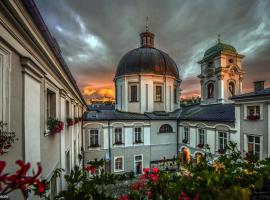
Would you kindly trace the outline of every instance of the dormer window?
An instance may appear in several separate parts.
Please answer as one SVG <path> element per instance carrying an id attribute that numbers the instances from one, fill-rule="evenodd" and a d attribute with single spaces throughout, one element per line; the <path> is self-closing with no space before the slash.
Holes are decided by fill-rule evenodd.
<path id="1" fill-rule="evenodd" d="M 165 124 L 161 126 L 159 130 L 159 133 L 172 133 L 173 132 L 173 128 L 168 124 Z"/>
<path id="2" fill-rule="evenodd" d="M 214 98 L 214 84 L 213 83 L 209 83 L 207 86 L 207 98 Z"/>
<path id="3" fill-rule="evenodd" d="M 260 119 L 260 115 L 261 115 L 260 111 L 260 107 L 259 105 L 257 106 L 247 106 L 247 119 L 250 120 L 256 120 Z"/>

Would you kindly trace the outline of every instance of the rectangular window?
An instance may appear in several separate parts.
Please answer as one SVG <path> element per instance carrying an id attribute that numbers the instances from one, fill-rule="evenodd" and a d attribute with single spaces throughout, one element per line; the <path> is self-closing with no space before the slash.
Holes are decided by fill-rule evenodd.
<path id="1" fill-rule="evenodd" d="M 260 106 L 247 106 L 247 115 L 250 116 L 256 116 L 260 117 Z"/>
<path id="2" fill-rule="evenodd" d="M 142 155 L 135 155 L 134 162 L 135 160 L 135 173 L 140 173 L 138 174 L 142 173 L 143 163 L 143 159 Z"/>
<path id="3" fill-rule="evenodd" d="M 227 132 L 218 132 L 219 144 L 218 142 L 219 146 L 219 150 L 224 150 L 228 141 L 228 136 Z"/>
<path id="4" fill-rule="evenodd" d="M 99 147 L 99 131 L 95 129 L 91 130 L 90 131 L 90 147 Z"/>
<path id="5" fill-rule="evenodd" d="M 142 143 L 143 142 L 142 139 L 142 128 L 140 127 L 136 127 L 134 131 L 135 131 L 135 143 Z"/>
<path id="6" fill-rule="evenodd" d="M 198 137 L 199 140 L 198 141 L 199 145 L 205 145 L 205 130 L 203 129 L 198 129 L 199 135 L 198 133 L 199 139 Z"/>
<path id="7" fill-rule="evenodd" d="M 137 85 L 130 85 L 130 102 L 137 102 L 138 100 L 138 90 Z"/>
<path id="8" fill-rule="evenodd" d="M 67 100 L 65 105 L 66 111 L 66 118 L 69 118 L 70 117 L 70 113 L 69 109 L 70 111 L 69 103 Z"/>
<path id="9" fill-rule="evenodd" d="M 115 172 L 124 171 L 124 162 L 123 164 L 124 160 L 124 157 L 122 156 L 118 157 L 115 157 L 114 160 L 114 170 Z"/>
<path id="10" fill-rule="evenodd" d="M 155 89 L 155 101 L 157 102 L 161 102 L 162 100 L 162 86 L 156 86 Z"/>
<path id="11" fill-rule="evenodd" d="M 261 146 L 260 141 L 261 143 L 260 138 L 259 136 L 248 136 L 248 152 L 253 154 L 257 159 L 260 159 L 260 144 Z"/>
<path id="12" fill-rule="evenodd" d="M 189 127 L 184 127 L 184 133 L 183 142 L 185 143 L 189 143 L 190 136 L 189 131 Z"/>
<path id="13" fill-rule="evenodd" d="M 50 118 L 56 118 L 56 93 L 52 91 L 49 89 L 47 89 L 47 121 Z"/>
<path id="14" fill-rule="evenodd" d="M 70 168 L 71 170 L 70 165 L 70 151 L 67 151 L 66 154 L 66 158 L 65 163 L 66 161 L 65 166 L 66 170 L 65 168 L 66 174 L 69 174 L 70 172 Z"/>
<path id="15" fill-rule="evenodd" d="M 122 128 L 115 128 L 115 144 L 123 144 L 122 139 Z"/>

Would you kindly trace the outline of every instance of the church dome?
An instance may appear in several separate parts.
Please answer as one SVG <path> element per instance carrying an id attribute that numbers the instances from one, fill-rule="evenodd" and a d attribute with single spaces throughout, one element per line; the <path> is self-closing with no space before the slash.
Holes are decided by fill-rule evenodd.
<path id="1" fill-rule="evenodd" d="M 214 56 L 220 53 L 221 51 L 235 54 L 236 53 L 237 53 L 236 49 L 232 46 L 228 44 L 223 43 L 219 41 L 218 42 L 218 43 L 207 50 L 204 55 L 204 58 L 206 58 Z"/>
<path id="2" fill-rule="evenodd" d="M 125 54 L 120 61 L 118 65 L 115 77 L 134 74 L 148 74 L 167 75 L 175 77 L 177 79 L 179 79 L 179 72 L 176 64 L 170 56 L 164 52 L 158 49 L 154 48 L 154 34 L 147 31 L 140 34 L 141 40 L 141 47 L 132 50 Z"/>

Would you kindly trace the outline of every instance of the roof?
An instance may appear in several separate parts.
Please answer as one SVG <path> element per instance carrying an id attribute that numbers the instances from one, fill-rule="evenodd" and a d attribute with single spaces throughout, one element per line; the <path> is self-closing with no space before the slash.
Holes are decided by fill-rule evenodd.
<path id="1" fill-rule="evenodd" d="M 114 105 L 112 104 L 105 104 L 99 103 L 101 104 L 92 104 L 87 106 L 88 110 L 92 111 L 103 110 L 112 110 L 114 109 Z"/>
<path id="2" fill-rule="evenodd" d="M 84 113 L 83 117 L 84 121 L 100 121 L 117 120 L 149 120 L 149 118 L 143 114 L 132 113 L 128 112 L 123 112 L 115 110 L 99 110 L 95 111 L 88 111 Z"/>
<path id="3" fill-rule="evenodd" d="M 268 88 L 261 90 L 252 92 L 239 95 L 232 97 L 232 100 L 238 100 L 248 98 L 252 98 L 261 97 L 270 96 L 270 88 Z"/>
<path id="4" fill-rule="evenodd" d="M 71 83 L 79 95 L 84 104 L 86 105 L 86 103 L 78 87 L 76 82 L 69 69 L 63 57 L 62 57 L 60 48 L 56 40 L 51 34 L 40 13 L 34 1 L 35 0 L 23 0 L 22 2 L 26 10 L 27 10 L 33 21 L 37 27 L 50 48 L 59 62 L 62 68 L 68 77 Z"/>
<path id="5" fill-rule="evenodd" d="M 113 120 L 177 120 L 179 117 L 180 113 L 180 109 L 177 109 L 177 110 L 173 112 L 169 112 L 157 111 L 156 112 L 140 114 L 138 113 L 124 112 L 116 110 L 93 110 L 85 112 L 83 117 L 85 122 L 86 121 L 94 121 Z"/>
<path id="6" fill-rule="evenodd" d="M 175 77 L 178 81 L 179 77 L 179 73 L 178 68 L 176 64 L 172 58 L 169 55 L 162 51 L 158 49 L 150 47 L 141 47 L 132 50 L 125 54 L 119 62 L 115 76 L 115 78 L 119 77 L 119 76 L 135 74 L 150 74 L 165 75 L 169 75 Z"/>
<path id="7" fill-rule="evenodd" d="M 237 53 L 236 49 L 232 46 L 228 44 L 223 43 L 219 41 L 218 42 L 218 43 L 211 47 L 207 50 L 205 51 L 203 59 L 204 60 L 208 58 L 210 58 L 220 54 L 221 52 L 225 52 L 230 53 L 237 54 Z"/>
<path id="8" fill-rule="evenodd" d="M 235 118 L 235 113 L 234 104 L 216 104 L 204 105 L 196 104 L 194 105 L 193 105 L 182 107 L 182 111 L 180 116 L 180 120 L 205 121 L 226 122 L 234 122 Z"/>

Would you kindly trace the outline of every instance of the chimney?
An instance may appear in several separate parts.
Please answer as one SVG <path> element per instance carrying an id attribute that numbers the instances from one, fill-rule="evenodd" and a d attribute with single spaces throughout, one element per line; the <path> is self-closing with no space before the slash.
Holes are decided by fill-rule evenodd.
<path id="1" fill-rule="evenodd" d="M 264 82 L 266 81 L 255 81 L 254 84 L 254 91 L 256 92 L 260 91 L 264 89 Z"/>

